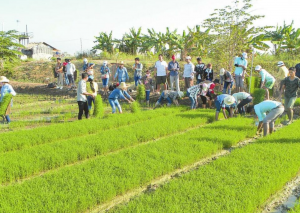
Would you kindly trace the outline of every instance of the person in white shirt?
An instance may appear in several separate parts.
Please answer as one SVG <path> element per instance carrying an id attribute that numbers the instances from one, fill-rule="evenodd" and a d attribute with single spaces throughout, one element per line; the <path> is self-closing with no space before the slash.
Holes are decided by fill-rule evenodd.
<path id="1" fill-rule="evenodd" d="M 257 130 L 257 134 L 258 133 L 262 130 L 263 127 L 263 133 L 265 137 L 269 132 L 270 134 L 273 132 L 274 128 L 274 123 L 277 118 L 284 112 L 284 107 L 282 104 L 282 103 L 276 101 L 266 100 L 254 106 L 254 110 L 258 118 L 259 122 Z M 269 112 L 267 115 L 265 114 L 268 112 Z"/>
<path id="2" fill-rule="evenodd" d="M 269 89 L 272 89 L 275 83 L 275 78 L 269 73 L 259 65 L 258 64 L 255 68 L 255 71 L 259 73 L 261 76 L 261 88 L 265 89 L 266 91 L 266 99 L 269 100 Z"/>
<path id="3" fill-rule="evenodd" d="M 188 62 L 184 65 L 184 69 L 183 76 L 185 84 L 185 88 L 186 90 L 192 86 L 193 86 L 194 74 L 195 73 L 194 69 L 194 65 L 191 61 L 191 57 L 189 56 L 186 57 L 186 62 Z"/>
<path id="4" fill-rule="evenodd" d="M 75 88 L 74 75 L 75 70 L 76 72 L 76 68 L 74 64 L 70 62 L 72 61 L 69 59 L 68 59 L 66 67 L 66 71 L 69 82 L 69 86 L 68 87 L 72 86 L 70 87 L 72 88 L 70 89 Z"/>
<path id="5" fill-rule="evenodd" d="M 168 73 L 168 66 L 167 62 L 164 61 L 163 58 L 162 54 L 159 55 L 159 59 L 155 64 L 155 72 L 157 88 L 157 94 L 161 93 L 160 92 L 160 85 L 163 84 L 164 84 L 164 90 L 167 90 L 167 86 L 166 82 Z"/>
<path id="6" fill-rule="evenodd" d="M 239 114 L 244 115 L 245 113 L 245 111 L 244 106 L 251 102 L 252 102 L 253 98 L 252 97 L 249 93 L 243 92 L 238 92 L 240 93 L 236 93 L 232 95 L 234 97 L 237 104 L 237 107 Z"/>

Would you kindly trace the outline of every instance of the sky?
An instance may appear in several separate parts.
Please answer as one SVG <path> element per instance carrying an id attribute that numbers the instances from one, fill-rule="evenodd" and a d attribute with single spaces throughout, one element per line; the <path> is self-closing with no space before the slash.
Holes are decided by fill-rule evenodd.
<path id="1" fill-rule="evenodd" d="M 80 38 L 82 41 L 82 50 L 90 50 L 94 45 L 95 37 L 101 32 L 113 32 L 113 38 L 121 39 L 123 34 L 133 27 L 135 28 L 142 27 L 142 31 L 146 34 L 147 28 L 153 28 L 157 31 L 165 32 L 166 26 L 172 30 L 177 29 L 180 33 L 189 26 L 201 25 L 204 19 L 209 18 L 209 15 L 214 12 L 214 9 L 220 9 L 227 5 L 234 5 L 234 0 L 143 0 L 77 0 L 0 0 L 0 23 L 5 31 L 13 29 L 21 32 L 25 32 L 27 24 L 28 32 L 33 32 L 33 37 L 29 42 L 45 42 L 64 52 L 72 54 L 81 50 L 81 45 Z M 269 26 L 283 25 L 284 20 L 288 25 L 293 19 L 295 28 L 300 28 L 300 22 L 298 13 L 300 4 L 300 0 L 287 0 L 279 2 L 272 0 L 252 0 L 253 8 L 250 9 L 252 15 L 264 15 L 266 16 L 255 24 L 259 26 L 271 25 Z"/>

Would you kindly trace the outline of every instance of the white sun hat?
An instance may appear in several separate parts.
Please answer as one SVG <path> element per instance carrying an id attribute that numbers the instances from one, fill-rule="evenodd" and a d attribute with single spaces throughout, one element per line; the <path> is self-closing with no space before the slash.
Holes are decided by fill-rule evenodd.
<path id="1" fill-rule="evenodd" d="M 255 68 L 256 71 L 258 71 L 262 69 L 263 68 L 259 65 L 258 64 Z"/>
<path id="2" fill-rule="evenodd" d="M 220 75 L 224 75 L 225 74 L 225 70 L 226 69 L 222 68 L 220 70 Z"/>
<path id="3" fill-rule="evenodd" d="M 8 80 L 5 76 L 1 76 L 0 79 L 0 83 L 8 83 L 9 82 L 9 78 Z"/>
<path id="4" fill-rule="evenodd" d="M 231 105 L 235 103 L 235 98 L 234 97 L 230 95 L 230 96 L 225 97 L 224 99 L 224 103 L 227 105 Z"/>
<path id="5" fill-rule="evenodd" d="M 248 57 L 247 58 L 247 53 L 245 52 L 242 53 L 243 58 L 247 59 Z"/>
<path id="6" fill-rule="evenodd" d="M 283 61 L 279 61 L 277 64 L 279 67 L 284 65 L 284 62 Z"/>
<path id="7" fill-rule="evenodd" d="M 106 61 L 103 62 L 104 66 L 105 65 L 109 63 Z"/>
<path id="8" fill-rule="evenodd" d="M 186 60 L 191 60 L 191 58 L 192 57 L 188 56 L 187 55 Z"/>

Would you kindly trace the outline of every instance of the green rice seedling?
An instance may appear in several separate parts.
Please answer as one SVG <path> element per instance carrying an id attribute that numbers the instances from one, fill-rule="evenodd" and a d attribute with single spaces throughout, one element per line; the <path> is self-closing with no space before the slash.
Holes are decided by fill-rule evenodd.
<path id="1" fill-rule="evenodd" d="M 256 104 L 262 103 L 260 102 L 264 101 L 266 92 L 264 89 L 255 89 L 253 95 L 253 102 L 254 106 Z"/>
<path id="2" fill-rule="evenodd" d="M 130 109 L 132 113 L 137 113 L 141 112 L 140 105 L 137 101 L 134 101 L 134 102 L 130 104 Z"/>
<path id="3" fill-rule="evenodd" d="M 145 95 L 145 86 L 143 84 L 139 84 L 137 87 L 137 91 L 136 100 L 141 101 L 145 100 L 146 96 Z"/>
<path id="4" fill-rule="evenodd" d="M 0 115 L 5 115 L 6 113 L 6 111 L 8 107 L 11 102 L 13 96 L 11 94 L 8 94 L 4 95 L 4 96 L 2 100 L 2 102 L 0 102 Z"/>
<path id="5" fill-rule="evenodd" d="M 98 118 L 102 118 L 104 115 L 104 108 L 101 95 L 100 94 L 95 98 L 94 111 L 93 115 Z"/>
<path id="6" fill-rule="evenodd" d="M 295 102 L 294 106 L 300 106 L 300 98 L 297 98 Z"/>

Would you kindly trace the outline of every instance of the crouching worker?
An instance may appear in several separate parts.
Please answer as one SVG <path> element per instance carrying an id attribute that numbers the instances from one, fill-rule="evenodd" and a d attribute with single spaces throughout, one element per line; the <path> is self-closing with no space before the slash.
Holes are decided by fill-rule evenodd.
<path id="1" fill-rule="evenodd" d="M 235 108 L 235 100 L 233 96 L 227 94 L 224 94 L 217 96 L 215 100 L 215 104 L 216 110 L 215 119 L 217 122 L 221 108 L 225 119 L 227 119 L 226 111 L 224 110 L 227 110 L 229 114 L 229 117 L 232 117 L 233 115 L 233 108 Z"/>
<path id="2" fill-rule="evenodd" d="M 156 103 L 154 109 L 160 106 L 162 101 L 165 100 L 169 101 L 168 102 L 167 107 L 171 106 L 172 102 L 172 100 L 177 107 L 179 104 L 177 99 L 182 98 L 184 95 L 184 93 L 180 91 L 174 91 L 168 90 L 164 90 L 161 95 L 157 102 Z"/>
<path id="3" fill-rule="evenodd" d="M 277 118 L 284 112 L 284 107 L 281 103 L 276 101 L 266 100 L 254 106 L 254 109 L 257 116 L 259 120 L 258 128 L 257 129 L 257 133 L 259 133 L 263 127 L 264 136 L 266 136 L 269 132 L 270 134 L 273 132 L 274 128 L 274 123 Z M 269 112 L 267 116 L 266 113 L 266 112 Z"/>
<path id="4" fill-rule="evenodd" d="M 249 104 L 253 100 L 252 96 L 248 93 L 244 92 L 238 92 L 240 93 L 236 93 L 232 95 L 235 99 L 236 105 L 237 103 L 237 108 L 240 115 L 245 115 L 245 105 Z"/>
<path id="5" fill-rule="evenodd" d="M 198 104 L 197 100 L 198 96 L 199 92 L 200 93 L 202 86 L 201 84 L 197 84 L 197 85 L 191 87 L 187 89 L 187 95 L 191 101 L 191 109 L 196 109 L 196 108 Z"/>
<path id="6" fill-rule="evenodd" d="M 115 89 L 112 92 L 109 96 L 109 102 L 112 108 L 112 113 L 115 113 L 116 111 L 116 106 L 118 109 L 120 114 L 121 112 L 122 114 L 122 109 L 120 104 L 119 103 L 118 99 L 124 99 L 130 103 L 134 101 L 134 100 L 126 91 L 127 87 L 125 83 L 126 82 L 121 82 L 121 84 Z"/>

